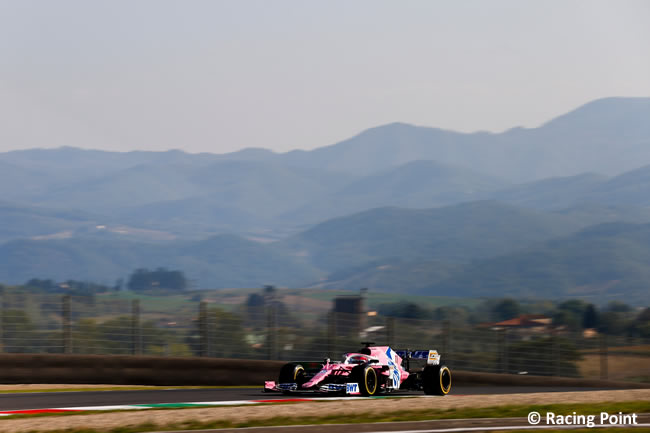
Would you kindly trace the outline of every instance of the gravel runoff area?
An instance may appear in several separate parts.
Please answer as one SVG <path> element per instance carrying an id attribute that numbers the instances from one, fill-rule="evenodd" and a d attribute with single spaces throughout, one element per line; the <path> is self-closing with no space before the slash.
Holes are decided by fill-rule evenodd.
<path id="1" fill-rule="evenodd" d="M 150 423 L 162 426 L 190 420 L 203 422 L 221 420 L 229 420 L 235 423 L 277 417 L 289 417 L 322 416 L 332 414 L 346 414 L 351 415 L 360 413 L 375 414 L 413 410 L 491 407 L 503 405 L 517 405 L 619 402 L 628 401 L 650 401 L 650 389 L 554 393 L 537 393 L 497 395 L 450 395 L 443 397 L 357 400 L 325 402 L 307 402 L 291 404 L 274 404 L 254 406 L 224 407 L 171 410 L 148 410 L 101 414 L 73 415 L 54 417 L 40 417 L 17 419 L 0 419 L 0 431 L 7 433 L 31 431 L 44 431 L 71 428 L 93 428 L 99 430 Z"/>

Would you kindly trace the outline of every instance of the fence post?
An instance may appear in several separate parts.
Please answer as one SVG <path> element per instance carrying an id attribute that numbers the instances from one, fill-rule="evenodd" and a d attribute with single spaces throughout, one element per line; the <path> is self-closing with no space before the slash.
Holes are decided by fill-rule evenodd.
<path id="1" fill-rule="evenodd" d="M 206 357 L 207 355 L 208 334 L 207 315 L 207 303 L 204 301 L 200 301 L 199 308 L 199 338 L 200 344 L 199 353 L 201 357 Z"/>
<path id="2" fill-rule="evenodd" d="M 335 319 L 334 315 L 335 315 L 334 311 L 329 311 L 327 315 L 327 358 L 331 358 L 335 352 L 334 344 L 335 332 Z"/>
<path id="3" fill-rule="evenodd" d="M 508 340 L 508 329 L 504 328 L 502 332 L 503 332 L 503 357 L 504 373 L 509 373 L 509 367 Z"/>
<path id="4" fill-rule="evenodd" d="M 556 334 L 555 330 L 551 330 L 550 336 L 549 349 L 549 360 L 548 358 L 549 370 L 550 376 L 557 376 L 556 365 L 556 360 L 558 356 L 556 344 Z"/>
<path id="5" fill-rule="evenodd" d="M 269 360 L 273 360 L 277 358 L 276 343 L 277 345 L 276 324 L 276 306 L 273 300 L 267 308 L 267 357 Z"/>
<path id="6" fill-rule="evenodd" d="M 4 353 L 4 330 L 3 326 L 4 316 L 4 298 L 1 293 L 0 296 L 0 353 Z"/>
<path id="7" fill-rule="evenodd" d="M 137 299 L 132 300 L 131 316 L 131 329 L 132 355 L 142 355 L 142 336 L 140 320 L 140 301 Z"/>
<path id="8" fill-rule="evenodd" d="M 505 364 L 504 360 L 506 351 L 505 348 L 505 328 L 503 329 L 496 329 L 497 341 L 497 359 L 498 363 L 497 368 L 497 372 L 506 373 Z"/>
<path id="9" fill-rule="evenodd" d="M 445 362 L 448 363 L 451 358 L 451 347 L 450 336 L 451 332 L 450 325 L 450 321 L 446 319 L 443 323 L 442 336 L 442 351 L 441 356 L 448 360 Z"/>
<path id="10" fill-rule="evenodd" d="M 386 323 L 387 331 L 387 342 L 388 346 L 392 347 L 393 346 L 394 338 L 395 318 L 393 317 L 387 317 Z"/>
<path id="11" fill-rule="evenodd" d="M 608 380 L 608 352 L 607 337 L 605 334 L 601 334 L 600 337 L 600 380 Z"/>
<path id="12" fill-rule="evenodd" d="M 71 299 L 70 295 L 64 295 L 62 299 L 62 313 L 63 347 L 63 353 L 67 354 L 72 353 L 72 343 L 71 320 Z"/>

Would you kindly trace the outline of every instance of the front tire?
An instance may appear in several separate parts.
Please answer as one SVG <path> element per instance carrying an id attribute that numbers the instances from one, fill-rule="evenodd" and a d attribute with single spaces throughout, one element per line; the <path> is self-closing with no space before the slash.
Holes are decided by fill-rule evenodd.
<path id="1" fill-rule="evenodd" d="M 448 394 L 451 389 L 451 372 L 449 368 L 445 366 L 441 366 L 427 365 L 422 372 L 422 381 L 424 393 L 428 395 L 439 395 L 443 396 Z"/>
<path id="2" fill-rule="evenodd" d="M 379 377 L 375 368 L 374 368 L 369 365 L 355 367 L 351 373 L 351 378 L 358 383 L 361 395 L 366 396 L 373 396 L 377 394 L 379 390 Z"/>
<path id="3" fill-rule="evenodd" d="M 299 390 L 306 381 L 306 373 L 304 368 L 301 364 L 293 363 L 288 363 L 283 366 L 280 371 L 278 383 L 296 383 Z"/>

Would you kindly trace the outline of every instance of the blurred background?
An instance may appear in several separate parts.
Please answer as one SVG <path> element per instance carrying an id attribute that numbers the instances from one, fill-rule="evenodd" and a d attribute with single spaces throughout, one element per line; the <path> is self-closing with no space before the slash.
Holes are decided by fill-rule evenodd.
<path id="1" fill-rule="evenodd" d="M 166 1 L 0 1 L 0 347 L 3 352 L 83 353 L 283 359 L 337 357 L 367 340 L 404 349 L 438 349 L 450 367 L 478 371 L 649 380 L 650 182 L 650 3 L 643 1 L 408 1 Z"/>

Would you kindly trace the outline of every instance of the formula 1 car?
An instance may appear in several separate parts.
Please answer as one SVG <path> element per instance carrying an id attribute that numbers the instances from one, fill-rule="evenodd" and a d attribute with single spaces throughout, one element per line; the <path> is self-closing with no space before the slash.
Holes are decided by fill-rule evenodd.
<path id="1" fill-rule="evenodd" d="M 322 362 L 291 362 L 281 368 L 278 381 L 265 381 L 264 392 L 303 393 L 332 393 L 369 396 L 401 390 L 422 390 L 425 394 L 440 395 L 449 394 L 451 387 L 451 372 L 449 368 L 439 363 L 441 358 L 436 350 L 396 351 L 387 346 L 370 346 L 375 343 L 361 343 L 366 346 L 357 353 L 345 353 L 341 362 L 331 362 L 329 358 Z M 412 372 L 410 367 L 411 360 L 426 360 L 424 367 Z"/>

